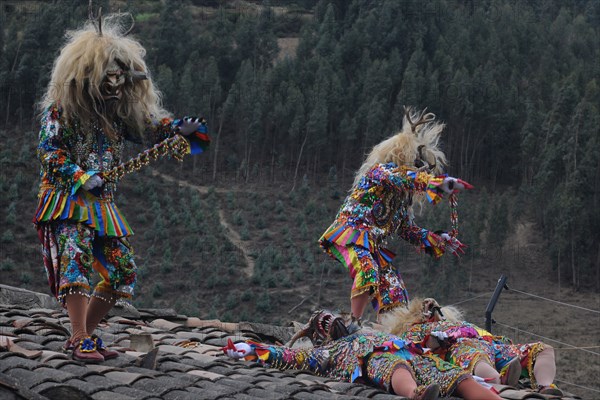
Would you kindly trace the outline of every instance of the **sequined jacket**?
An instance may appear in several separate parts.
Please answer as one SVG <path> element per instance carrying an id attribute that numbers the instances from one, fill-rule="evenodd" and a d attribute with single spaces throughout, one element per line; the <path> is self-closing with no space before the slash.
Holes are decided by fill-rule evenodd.
<path id="1" fill-rule="evenodd" d="M 391 378 L 396 367 L 403 363 L 412 373 L 418 385 L 428 385 L 434 382 L 440 384 L 440 394 L 444 396 L 450 395 L 461 381 L 471 375 L 431 353 L 424 354 L 421 347 L 391 334 L 380 332 L 364 332 L 343 337 L 327 345 L 313 348 L 297 349 L 281 346 L 273 346 L 247 341 L 254 348 L 255 354 L 247 359 L 255 358 L 257 361 L 282 370 L 289 369 L 309 370 L 318 375 L 354 383 L 358 378 L 388 391 L 391 390 Z M 369 362 L 376 354 L 380 361 Z M 381 362 L 383 358 L 391 362 Z"/>
<path id="2" fill-rule="evenodd" d="M 432 332 L 443 332 L 449 337 L 444 344 L 451 345 L 461 339 L 474 339 L 483 340 L 489 343 L 510 344 L 511 342 L 509 338 L 502 336 L 496 336 L 486 330 L 466 321 L 450 322 L 452 321 L 437 321 L 433 322 L 427 322 L 412 324 L 406 331 L 399 335 L 402 339 L 411 341 L 419 344 L 425 347 L 428 338 Z"/>
<path id="3" fill-rule="evenodd" d="M 335 243 L 342 246 L 353 244 L 359 245 L 374 253 L 382 251 L 381 246 L 389 236 L 395 233 L 403 239 L 428 251 L 437 257 L 443 254 L 444 245 L 442 240 L 432 232 L 416 225 L 411 214 L 411 207 L 414 194 L 424 193 L 430 202 L 437 203 L 441 197 L 441 192 L 433 183 L 439 184 L 440 179 L 424 172 L 416 172 L 392 163 L 378 164 L 371 168 L 353 189 L 341 207 L 333 223 L 322 236 L 319 241 L 322 247 L 326 250 Z M 385 250 L 385 256 L 394 255 L 389 250 Z"/>
<path id="4" fill-rule="evenodd" d="M 309 370 L 319 375 L 351 382 L 362 376 L 366 358 L 376 351 L 393 353 L 407 361 L 413 358 L 409 343 L 404 342 L 394 335 L 380 332 L 356 334 L 343 337 L 327 345 L 311 348 L 291 348 L 283 346 L 268 345 L 249 341 L 248 342 L 254 349 L 256 353 L 256 360 L 275 368 L 284 370 L 288 369 Z"/>
<path id="5" fill-rule="evenodd" d="M 91 123 L 87 124 L 77 121 L 66 121 L 62 116 L 61 108 L 52 105 L 42 116 L 37 155 L 41 165 L 41 180 L 38 205 L 33 221 L 36 225 L 58 221 L 80 222 L 96 230 L 100 236 L 124 237 L 134 233 L 114 202 L 113 197 L 116 187 L 115 183 L 107 182 L 100 191 L 92 195 L 81 187 L 92 176 L 112 168 L 120 164 L 125 140 L 140 141 L 134 137 L 129 135 L 124 123 L 116 122 L 112 125 L 116 134 L 114 140 L 104 133 L 101 128 Z M 148 120 L 147 135 L 154 143 L 176 134 L 176 130 L 172 125 L 173 120 L 166 118 L 160 121 Z"/>
<path id="6" fill-rule="evenodd" d="M 435 322 L 426 322 L 414 324 L 399 336 L 404 339 L 412 341 L 426 347 L 426 343 L 432 332 L 442 332 L 448 335 L 448 340 L 449 344 L 459 338 L 481 338 L 485 335 L 492 336 L 487 332 L 467 322 L 460 322 L 439 321 Z"/>

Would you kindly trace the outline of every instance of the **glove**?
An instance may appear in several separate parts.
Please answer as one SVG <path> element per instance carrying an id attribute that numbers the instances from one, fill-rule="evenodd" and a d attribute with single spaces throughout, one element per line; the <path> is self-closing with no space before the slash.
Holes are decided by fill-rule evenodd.
<path id="1" fill-rule="evenodd" d="M 465 254 L 464 248 L 468 247 L 462 243 L 456 238 L 451 236 L 447 233 L 441 233 L 440 236 L 446 243 L 446 249 L 458 257 L 462 254 Z"/>
<path id="2" fill-rule="evenodd" d="M 471 189 L 474 187 L 467 182 L 460 179 L 447 176 L 449 177 L 445 177 L 443 183 L 438 187 L 443 191 L 448 194 L 454 193 L 466 189 Z"/>
<path id="3" fill-rule="evenodd" d="M 227 356 L 234 359 L 238 359 L 255 354 L 254 348 L 244 342 L 234 344 L 229 338 L 227 346 L 223 347 L 222 350 Z"/>
<path id="4" fill-rule="evenodd" d="M 191 134 L 196 131 L 203 121 L 203 118 L 185 117 L 183 119 L 176 121 L 176 123 L 179 129 L 179 133 L 184 136 L 187 136 Z"/>
<path id="5" fill-rule="evenodd" d="M 97 175 L 92 175 L 82 186 L 85 190 L 90 191 L 96 188 L 99 188 L 103 186 L 104 182 L 102 178 L 101 178 Z"/>

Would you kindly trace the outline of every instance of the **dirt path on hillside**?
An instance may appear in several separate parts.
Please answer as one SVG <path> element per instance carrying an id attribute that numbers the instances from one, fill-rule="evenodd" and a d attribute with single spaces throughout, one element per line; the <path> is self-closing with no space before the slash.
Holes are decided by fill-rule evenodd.
<path id="1" fill-rule="evenodd" d="M 255 263 L 249 254 L 250 252 L 244 241 L 231 224 L 229 224 L 225 218 L 225 213 L 223 209 L 218 208 L 219 223 L 226 230 L 229 241 L 242 253 L 246 266 L 243 271 L 248 277 L 253 276 L 255 268 Z M 171 176 L 162 173 L 152 168 L 152 176 L 159 177 L 168 182 L 177 184 L 180 186 L 187 187 L 195 190 L 202 194 L 207 194 L 209 190 L 208 186 L 195 185 L 184 180 L 180 180 Z M 268 290 L 271 292 L 285 293 L 302 292 L 310 293 L 311 285 L 305 284 L 287 289 Z M 245 192 L 249 192 L 248 190 L 213 188 L 216 193 L 225 194 L 232 191 Z M 302 302 L 307 301 L 306 297 Z"/>
<path id="2" fill-rule="evenodd" d="M 243 271 L 248 277 L 253 276 L 254 272 L 255 264 L 254 260 L 250 257 L 248 248 L 244 243 L 239 234 L 225 219 L 224 211 L 217 205 L 218 209 L 219 223 L 224 228 L 227 233 L 227 237 L 232 244 L 234 246 L 240 251 L 244 259 L 246 266 Z M 180 186 L 188 187 L 197 191 L 202 194 L 208 194 L 209 188 L 205 186 L 195 185 L 183 180 L 180 180 L 159 172 L 153 169 L 152 174 L 165 180 L 172 183 L 176 183 Z M 215 192 L 223 194 L 229 192 L 230 190 L 219 188 L 214 188 Z"/>
<path id="3" fill-rule="evenodd" d="M 249 277 L 253 276 L 254 272 L 254 268 L 255 264 L 253 259 L 249 256 L 249 252 L 243 241 L 237 231 L 226 221 L 223 210 L 219 207 L 218 212 L 220 225 L 225 229 L 228 234 L 227 236 L 229 240 L 234 246 L 240 250 L 247 265 L 243 272 Z"/>

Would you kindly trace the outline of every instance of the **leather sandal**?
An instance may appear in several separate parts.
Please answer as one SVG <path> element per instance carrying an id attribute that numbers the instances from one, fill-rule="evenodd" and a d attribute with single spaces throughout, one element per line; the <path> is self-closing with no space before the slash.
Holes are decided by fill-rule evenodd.
<path id="1" fill-rule="evenodd" d="M 411 400 L 435 400 L 439 399 L 440 387 L 438 384 L 430 384 L 423 389 L 418 391 L 420 392 L 415 394 L 415 396 L 411 397 Z"/>
<path id="2" fill-rule="evenodd" d="M 73 343 L 70 339 L 69 339 L 68 338 L 63 347 L 63 351 L 66 352 L 71 352 L 73 351 L 75 347 Z"/>
<path id="3" fill-rule="evenodd" d="M 118 352 L 113 350 L 109 350 L 104 344 L 101 338 L 100 338 L 96 335 L 92 335 L 92 340 L 94 340 L 96 347 L 97 351 L 103 356 L 105 360 L 113 359 L 118 357 L 119 353 Z"/>
<path id="4" fill-rule="evenodd" d="M 88 336 L 80 340 L 78 345 L 74 346 L 72 357 L 75 360 L 80 361 L 86 363 L 98 363 L 104 361 L 104 357 L 97 351 L 96 344 L 92 338 Z"/>
<path id="5" fill-rule="evenodd" d="M 556 385 L 552 384 L 549 386 L 539 386 L 538 391 L 538 393 L 545 395 L 552 396 L 560 396 L 560 397 L 564 396 L 564 394 Z"/>
<path id="6" fill-rule="evenodd" d="M 500 379 L 501 384 L 514 387 L 518 385 L 522 369 L 519 358 L 515 357 L 507 364 L 503 370 L 503 374 Z"/>

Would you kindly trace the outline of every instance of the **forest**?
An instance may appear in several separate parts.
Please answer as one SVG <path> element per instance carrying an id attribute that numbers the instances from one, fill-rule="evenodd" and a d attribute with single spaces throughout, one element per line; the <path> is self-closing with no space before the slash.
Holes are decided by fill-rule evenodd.
<path id="1" fill-rule="evenodd" d="M 475 183 L 489 195 L 490 217 L 479 220 L 470 236 L 478 239 L 485 230 L 489 242 L 500 248 L 521 216 L 533 220 L 536 232 L 547 245 L 554 277 L 575 288 L 600 289 L 600 113 L 600 44 L 600 3 L 593 1 L 436 0 L 431 2 L 386 0 L 374 2 L 365 0 L 225 1 L 208 0 L 138 1 L 101 1 L 94 2 L 105 10 L 131 13 L 135 19 L 134 35 L 146 48 L 150 72 L 163 94 L 164 106 L 176 115 L 202 115 L 209 121 L 212 144 L 207 157 L 193 162 L 189 169 L 207 185 L 223 182 L 266 184 L 287 183 L 290 191 L 298 190 L 306 181 L 338 186 L 337 195 L 343 194 L 366 153 L 374 145 L 400 128 L 404 105 L 426 108 L 447 124 L 442 144 L 450 161 L 449 173 Z M 87 19 L 87 2 L 67 0 L 47 2 L 31 1 L 2 1 L 0 45 L 0 101 L 2 136 L 2 203 L 9 226 L 20 201 L 16 187 L 35 173 L 28 148 L 19 141 L 23 131 L 35 132 L 37 121 L 36 103 L 47 86 L 52 62 L 64 40 L 65 29 L 78 27 Z M 17 163 L 33 166 L 14 180 L 7 168 Z M 3 247 L 12 242 L 10 229 L 3 234 Z"/>

